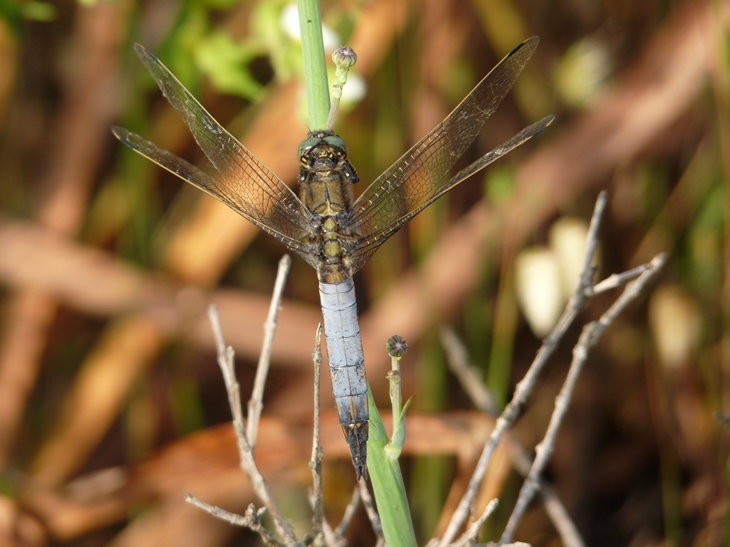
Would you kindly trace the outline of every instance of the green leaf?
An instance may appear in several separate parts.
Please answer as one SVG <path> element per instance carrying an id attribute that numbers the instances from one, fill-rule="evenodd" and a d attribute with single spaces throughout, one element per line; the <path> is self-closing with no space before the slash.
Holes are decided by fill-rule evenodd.
<path id="1" fill-rule="evenodd" d="M 195 60 L 202 72 L 209 76 L 216 90 L 225 93 L 237 95 L 249 100 L 256 100 L 262 93 L 263 87 L 251 74 L 248 67 L 251 60 L 258 56 L 260 52 L 249 46 L 237 43 L 227 34 L 223 32 L 213 32 L 195 49 Z"/>
<path id="2" fill-rule="evenodd" d="M 370 435 L 368 441 L 368 469 L 386 542 L 389 547 L 416 547 L 416 540 L 407 497 L 403 480 L 397 457 L 388 447 L 388 438 L 381 418 L 369 388 L 368 390 L 368 400 L 370 416 L 369 425 Z"/>

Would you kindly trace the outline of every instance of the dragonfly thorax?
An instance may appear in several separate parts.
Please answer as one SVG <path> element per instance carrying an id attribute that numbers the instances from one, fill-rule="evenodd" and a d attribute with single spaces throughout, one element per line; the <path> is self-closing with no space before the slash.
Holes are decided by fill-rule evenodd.
<path id="1" fill-rule="evenodd" d="M 322 219 L 323 235 L 332 239 L 338 232 L 337 225 L 348 216 L 354 201 L 352 184 L 360 180 L 348 159 L 346 145 L 341 137 L 325 132 L 309 133 L 308 138 L 301 144 L 298 150 L 300 165 L 299 182 L 300 186 L 299 190 L 300 198 L 305 208 L 314 216 Z"/>

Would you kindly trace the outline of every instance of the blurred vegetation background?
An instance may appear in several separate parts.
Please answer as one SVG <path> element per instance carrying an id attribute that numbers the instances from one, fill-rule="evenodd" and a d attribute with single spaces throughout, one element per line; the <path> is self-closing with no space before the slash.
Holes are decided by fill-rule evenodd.
<path id="1" fill-rule="evenodd" d="M 397 332 L 412 348 L 403 361 L 404 394 L 415 393 L 404 463 L 419 537 L 424 541 L 439 531 L 462 490 L 492 422 L 475 412 L 447 366 L 438 334 L 444 324 L 454 328 L 501 405 L 507 400 L 562 305 L 596 195 L 607 188 L 610 205 L 602 231 L 599 277 L 627 270 L 664 251 L 671 257 L 658 285 L 609 331 L 586 367 L 547 476 L 588 545 L 720 545 L 728 542 L 727 505 L 730 404 L 730 236 L 729 1 L 699 0 L 638 2 L 575 0 L 334 0 L 321 2 L 329 40 L 354 47 L 360 59 L 348 86 L 353 97 L 336 125 L 365 186 L 446 115 L 507 52 L 531 34 L 542 37 L 537 53 L 464 162 L 475 159 L 545 114 L 558 115 L 551 128 L 432 206 L 383 246 L 356 280 L 369 379 L 377 398 L 387 407 L 385 340 Z M 237 463 L 226 400 L 204 311 L 212 301 L 220 307 L 225 336 L 236 349 L 244 398 L 249 393 L 276 266 L 284 248 L 215 201 L 122 147 L 109 130 L 120 124 L 205 168 L 207 161 L 132 52 L 135 41 L 152 50 L 226 127 L 288 184 L 296 181 L 296 147 L 306 136 L 299 44 L 286 25 L 292 10 L 284 0 L 6 1 L 0 5 L 0 470 L 0 543 L 7 545 L 211 546 L 248 544 L 257 540 L 183 503 L 182 491 L 239 513 L 255 499 Z M 319 315 L 315 272 L 295 256 L 280 317 L 257 452 L 261 468 L 300 531 L 310 526 L 306 498 L 311 437 L 311 354 Z M 332 409 L 329 386 L 323 383 L 326 513 L 336 523 L 354 486 L 354 473 Z M 577 326 L 545 374 L 514 432 L 528 452 L 541 438 L 579 331 Z M 498 495 L 502 503 L 483 540 L 498 539 L 521 481 L 507 456 L 495 462 L 480 504 Z M 518 539 L 537 545 L 561 544 L 540 502 L 535 503 L 518 530 Z M 373 543 L 365 517 L 358 516 L 349 537 L 355 546 Z M 615 294 L 593 300 L 584 320 L 596 319 Z"/>

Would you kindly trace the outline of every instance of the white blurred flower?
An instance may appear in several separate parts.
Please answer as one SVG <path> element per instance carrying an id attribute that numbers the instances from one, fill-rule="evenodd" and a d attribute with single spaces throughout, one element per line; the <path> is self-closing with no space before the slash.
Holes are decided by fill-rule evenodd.
<path id="1" fill-rule="evenodd" d="M 518 302 L 533 332 L 540 337 L 547 335 L 554 326 L 568 301 L 575 291 L 579 283 L 586 249 L 588 226 L 584 220 L 572 217 L 563 217 L 555 222 L 551 228 L 548 237 L 549 247 L 534 247 L 523 250 L 516 259 L 515 271 Z"/>
<path id="2" fill-rule="evenodd" d="M 576 107 L 586 107 L 593 103 L 600 95 L 611 69 L 611 60 L 608 49 L 605 44 L 596 38 L 586 38 L 571 45 L 557 65 L 554 72 L 554 80 L 556 89 L 566 103 Z"/>
<path id="3" fill-rule="evenodd" d="M 555 253 L 546 247 L 534 247 L 523 250 L 517 257 L 515 263 L 515 272 L 517 299 L 528 323 L 537 337 L 543 337 L 548 334 L 555 324 L 563 309 L 564 299 L 562 294 L 560 268 Z"/>
<path id="4" fill-rule="evenodd" d="M 556 221 L 550 229 L 548 237 L 550 247 L 556 255 L 560 269 L 561 279 L 561 286 L 564 298 L 566 302 L 574 292 L 578 285 L 585 255 L 588 230 L 588 225 L 583 219 L 572 217 L 562 217 Z"/>
<path id="5" fill-rule="evenodd" d="M 285 33 L 294 40 L 301 40 L 298 13 L 296 1 L 286 5 L 281 14 L 280 20 L 280 24 Z M 325 25 L 322 25 L 322 32 L 325 52 L 329 54 L 333 52 L 341 43 L 339 35 L 333 30 Z"/>
<path id="6" fill-rule="evenodd" d="M 651 329 L 660 358 L 664 365 L 670 368 L 675 369 L 685 364 L 696 351 L 701 341 L 702 329 L 702 314 L 696 301 L 680 287 L 665 285 L 658 288 L 652 293 L 649 304 L 649 320 Z"/>

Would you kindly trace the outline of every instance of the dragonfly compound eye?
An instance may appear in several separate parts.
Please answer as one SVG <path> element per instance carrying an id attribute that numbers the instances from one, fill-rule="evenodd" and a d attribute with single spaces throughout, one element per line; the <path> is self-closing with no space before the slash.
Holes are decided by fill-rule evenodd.
<path id="1" fill-rule="evenodd" d="M 344 140 L 340 137 L 336 135 L 331 135 L 324 138 L 325 142 L 336 148 L 340 152 L 345 156 L 347 155 L 347 146 Z"/>
<path id="2" fill-rule="evenodd" d="M 315 146 L 321 142 L 321 139 L 317 138 L 308 138 L 303 141 L 299 146 L 297 152 L 298 157 L 302 163 L 306 163 L 304 156 Z"/>

